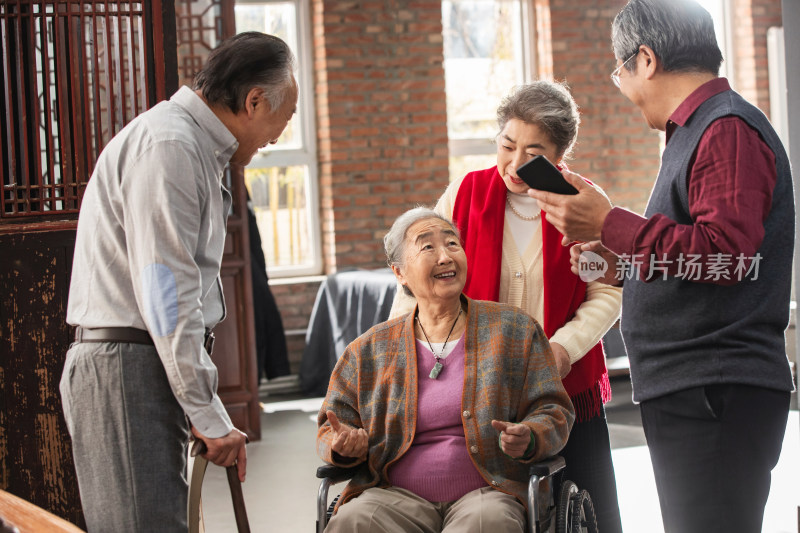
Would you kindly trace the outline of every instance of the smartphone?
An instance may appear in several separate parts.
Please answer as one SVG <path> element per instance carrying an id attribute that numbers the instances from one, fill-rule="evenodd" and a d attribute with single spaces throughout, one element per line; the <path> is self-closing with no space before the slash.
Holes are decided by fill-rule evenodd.
<path id="1" fill-rule="evenodd" d="M 517 175 L 531 188 L 561 194 L 570 195 L 574 195 L 578 193 L 577 189 L 567 182 L 559 170 L 543 155 L 537 155 L 517 169 Z"/>

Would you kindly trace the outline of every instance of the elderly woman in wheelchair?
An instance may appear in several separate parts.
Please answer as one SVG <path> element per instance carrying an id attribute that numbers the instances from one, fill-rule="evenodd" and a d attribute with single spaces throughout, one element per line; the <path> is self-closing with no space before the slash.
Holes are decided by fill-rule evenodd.
<path id="1" fill-rule="evenodd" d="M 384 239 L 388 261 L 402 287 L 417 298 L 414 312 L 375 326 L 348 346 L 334 369 L 326 398 L 318 416 L 318 454 L 330 465 L 358 468 L 340 497 L 327 531 L 525 532 L 529 464 L 557 454 L 566 443 L 574 417 L 574 409 L 562 385 L 549 343 L 538 323 L 517 308 L 504 304 L 472 300 L 461 294 L 467 277 L 465 253 L 453 224 L 427 208 L 415 208 L 400 216 Z"/>

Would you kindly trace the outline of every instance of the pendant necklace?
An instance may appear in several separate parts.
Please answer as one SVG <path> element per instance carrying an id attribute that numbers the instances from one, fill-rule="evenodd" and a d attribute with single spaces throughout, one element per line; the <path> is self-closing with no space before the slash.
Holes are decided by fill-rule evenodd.
<path id="1" fill-rule="evenodd" d="M 438 355 L 436 353 L 417 315 L 415 318 L 421 329 L 423 334 L 436 361 L 429 375 L 430 379 L 437 379 L 443 368 L 443 364 L 441 362 L 441 357 L 444 353 L 447 343 L 462 312 L 461 307 L 457 316 L 451 327 L 451 329 L 447 336 L 442 348 L 442 352 Z"/>

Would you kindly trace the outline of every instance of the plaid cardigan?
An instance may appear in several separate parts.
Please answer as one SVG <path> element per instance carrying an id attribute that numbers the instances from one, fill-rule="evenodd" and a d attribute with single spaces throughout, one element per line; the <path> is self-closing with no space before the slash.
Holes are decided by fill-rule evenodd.
<path id="1" fill-rule="evenodd" d="M 468 450 L 475 465 L 489 486 L 515 496 L 526 506 L 528 464 L 557 454 L 566 443 L 574 418 L 574 409 L 562 384 L 547 339 L 538 323 L 531 317 L 513 306 L 463 297 L 468 305 L 465 339 L 465 372 L 462 399 L 462 422 Z M 341 495 L 337 507 L 369 488 L 390 486 L 387 469 L 410 448 L 416 429 L 417 407 L 417 370 L 413 312 L 375 326 L 350 344 L 334 368 L 325 400 L 318 416 L 317 454 L 326 462 L 341 466 L 356 466 L 358 461 L 345 462 L 331 451 L 332 431 L 325 412 L 332 410 L 342 423 L 351 427 L 363 427 L 369 435 L 369 449 L 367 457 Z M 505 455 L 499 447 L 498 432 L 490 425 L 492 419 L 526 424 L 533 431 L 535 447 L 533 456 L 525 460 L 515 460 Z"/>

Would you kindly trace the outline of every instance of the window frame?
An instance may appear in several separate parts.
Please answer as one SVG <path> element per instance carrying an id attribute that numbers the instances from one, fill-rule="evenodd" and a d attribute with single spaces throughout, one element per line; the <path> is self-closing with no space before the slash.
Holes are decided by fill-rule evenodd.
<path id="1" fill-rule="evenodd" d="M 316 132 L 316 109 L 314 104 L 313 59 L 311 55 L 313 45 L 311 19 L 308 2 L 301 0 L 236 0 L 235 5 L 272 4 L 293 4 L 295 8 L 295 27 L 298 50 L 294 50 L 297 62 L 298 86 L 300 96 L 298 100 L 298 117 L 300 121 L 300 147 L 279 149 L 269 147 L 256 153 L 246 168 L 265 168 L 295 166 L 303 166 L 307 169 L 306 202 L 308 212 L 309 244 L 311 259 L 310 264 L 285 266 L 267 265 L 267 273 L 270 278 L 284 278 L 317 275 L 322 273 L 323 268 L 319 203 L 319 179 Z"/>
<path id="2" fill-rule="evenodd" d="M 536 31 L 534 11 L 534 7 L 531 0 L 512 0 L 518 4 L 519 11 L 513 19 L 515 23 L 514 32 L 520 32 L 521 53 L 517 59 L 517 67 L 521 73 L 522 83 L 529 83 L 533 81 L 536 70 L 536 54 L 534 53 L 536 44 Z M 477 155 L 490 155 L 496 153 L 496 147 L 492 138 L 481 137 L 461 138 L 452 138 L 448 136 L 448 149 L 450 158 Z"/>

